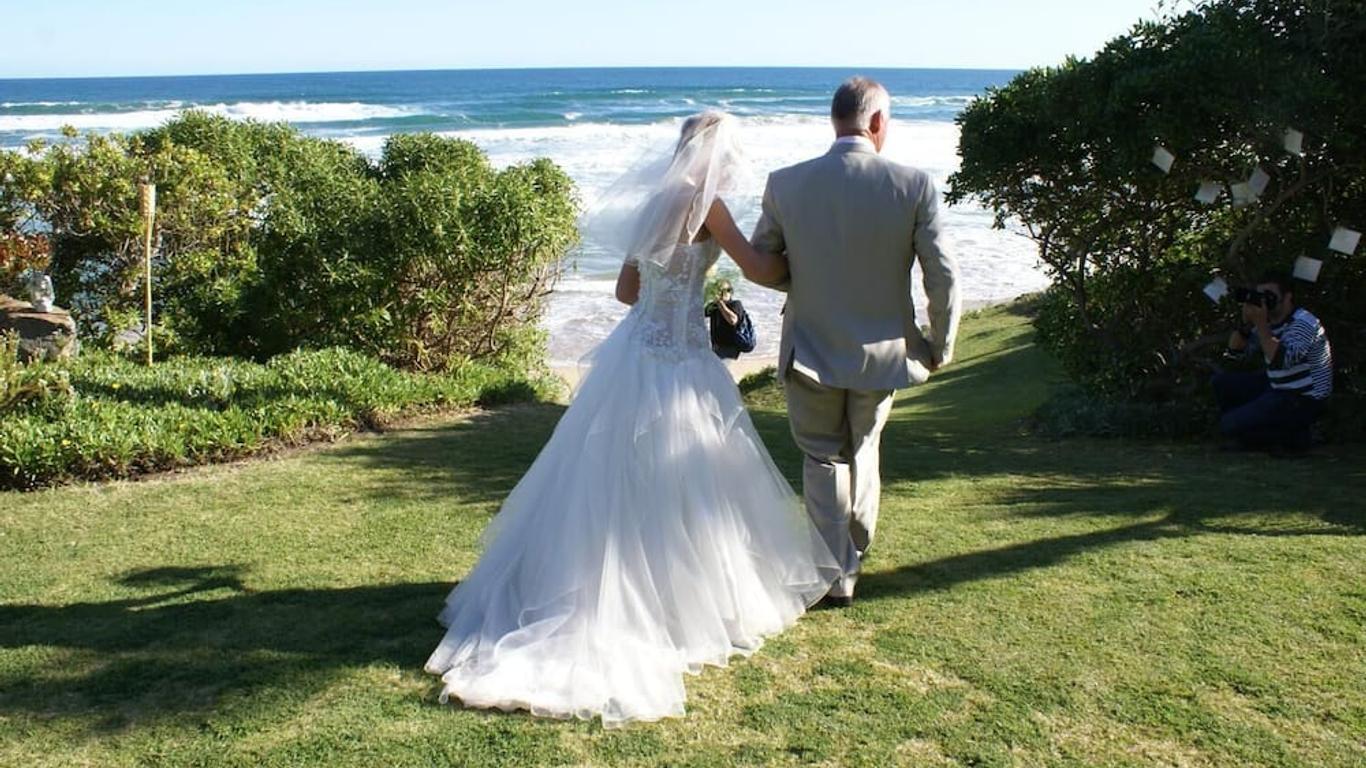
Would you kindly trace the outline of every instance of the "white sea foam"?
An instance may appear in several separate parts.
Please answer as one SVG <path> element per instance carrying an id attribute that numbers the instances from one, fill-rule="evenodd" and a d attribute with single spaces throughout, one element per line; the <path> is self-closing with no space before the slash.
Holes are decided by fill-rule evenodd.
<path id="1" fill-rule="evenodd" d="M 209 111 L 235 118 L 247 118 L 264 121 L 277 122 L 281 121 L 301 124 L 316 123 L 355 122 L 368 120 L 397 118 L 415 114 L 410 110 L 401 108 L 357 102 L 331 103 L 285 102 L 247 102 L 229 105 L 221 104 L 208 107 Z"/>
<path id="2" fill-rule="evenodd" d="M 825 104 L 829 99 L 825 96 L 736 96 L 718 100 L 718 104 L 724 109 L 729 109 L 734 106 L 743 108 L 749 105 L 782 104 L 798 102 L 807 102 Z"/>
<path id="3" fill-rule="evenodd" d="M 27 132 L 52 132 L 68 126 L 84 131 L 105 130 L 126 131 L 157 126 L 165 122 L 176 114 L 176 110 L 156 109 L 121 112 L 45 114 L 37 115 L 0 115 L 0 131 Z"/>
<path id="4" fill-rule="evenodd" d="M 45 107 L 68 106 L 75 106 L 84 103 L 79 101 L 35 101 L 31 102 L 0 102 L 0 109 L 10 109 L 28 107 Z"/>
<path id="5" fill-rule="evenodd" d="M 406 109 L 357 102 L 331 103 L 285 102 L 276 101 L 202 105 L 198 109 L 236 119 L 252 119 L 271 122 L 281 121 L 302 124 L 341 123 L 401 117 L 414 113 Z M 67 125 L 80 130 L 109 130 L 126 131 L 159 126 L 175 116 L 183 105 L 174 103 L 162 108 L 117 112 L 79 112 L 33 115 L 0 115 L 0 131 L 29 132 L 56 131 Z"/>
<path id="6" fill-rule="evenodd" d="M 350 136 L 342 137 L 341 140 L 354 147 L 372 159 L 376 159 L 381 155 L 384 145 L 389 137 L 385 135 L 364 135 L 362 136 Z"/>
<path id="7" fill-rule="evenodd" d="M 899 107 L 923 108 L 928 107 L 944 107 L 958 110 L 971 104 L 978 97 L 972 96 L 933 96 L 917 97 L 893 96 L 892 103 L 894 110 Z"/>

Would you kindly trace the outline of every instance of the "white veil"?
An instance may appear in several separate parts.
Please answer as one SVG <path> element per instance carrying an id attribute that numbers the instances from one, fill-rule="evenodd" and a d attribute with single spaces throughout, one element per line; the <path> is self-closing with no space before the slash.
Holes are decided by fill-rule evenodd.
<path id="1" fill-rule="evenodd" d="M 679 138 L 671 153 L 645 159 L 611 186 L 579 224 L 585 242 L 620 255 L 628 263 L 650 262 L 666 267 L 680 243 L 690 243 L 702 227 L 715 198 L 736 191 L 743 177 L 743 160 L 736 141 L 736 120 L 723 112 L 709 111 L 688 117 L 682 124 Z"/>

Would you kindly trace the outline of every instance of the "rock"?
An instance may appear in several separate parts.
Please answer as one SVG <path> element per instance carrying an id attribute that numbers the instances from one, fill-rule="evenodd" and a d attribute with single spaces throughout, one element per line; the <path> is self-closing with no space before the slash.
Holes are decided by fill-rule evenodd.
<path id="1" fill-rule="evenodd" d="M 75 321 L 66 310 L 55 308 L 50 312 L 38 312 L 31 304 L 0 294 L 0 332 L 15 331 L 20 336 L 19 354 L 22 360 L 58 360 L 75 356 L 79 351 Z"/>

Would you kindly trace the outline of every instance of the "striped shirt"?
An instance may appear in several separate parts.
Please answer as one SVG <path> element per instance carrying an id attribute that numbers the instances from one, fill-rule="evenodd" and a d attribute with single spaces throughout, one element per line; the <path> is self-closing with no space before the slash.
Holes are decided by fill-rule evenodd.
<path id="1" fill-rule="evenodd" d="M 1281 342 L 1275 358 L 1267 362 L 1267 376 L 1273 389 L 1305 395 L 1318 400 L 1326 399 L 1333 391 L 1333 370 L 1331 348 L 1322 325 L 1314 315 L 1302 308 L 1297 308 L 1284 321 L 1270 328 L 1272 335 Z M 1253 343 L 1249 345 L 1249 350 L 1261 350 L 1254 330 Z"/>

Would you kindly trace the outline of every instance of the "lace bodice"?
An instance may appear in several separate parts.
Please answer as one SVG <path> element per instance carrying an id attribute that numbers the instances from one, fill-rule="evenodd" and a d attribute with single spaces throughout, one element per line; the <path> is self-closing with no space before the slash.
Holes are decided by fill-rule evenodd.
<path id="1" fill-rule="evenodd" d="M 638 299 L 632 310 L 637 319 L 635 334 L 648 353 L 676 359 L 699 353 L 711 354 L 709 334 L 703 316 L 703 298 L 707 272 L 719 257 L 720 248 L 712 239 L 698 243 L 678 246 L 668 264 L 662 266 L 649 261 L 640 264 L 640 290 Z"/>

